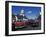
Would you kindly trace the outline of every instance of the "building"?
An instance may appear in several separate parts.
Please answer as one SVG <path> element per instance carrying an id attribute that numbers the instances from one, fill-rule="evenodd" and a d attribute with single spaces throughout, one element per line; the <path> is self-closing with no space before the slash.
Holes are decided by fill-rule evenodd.
<path id="1" fill-rule="evenodd" d="M 17 21 L 23 21 L 27 20 L 27 18 L 24 13 L 24 12 L 23 8 L 19 14 L 15 16 Z"/>

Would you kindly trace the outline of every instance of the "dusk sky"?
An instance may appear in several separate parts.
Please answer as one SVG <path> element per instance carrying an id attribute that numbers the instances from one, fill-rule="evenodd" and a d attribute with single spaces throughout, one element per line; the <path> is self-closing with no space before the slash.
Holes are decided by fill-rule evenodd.
<path id="1" fill-rule="evenodd" d="M 34 19 L 38 17 L 41 11 L 41 7 L 37 7 L 27 6 L 12 6 L 12 13 L 16 15 L 20 13 L 22 9 L 23 11 L 24 9 L 24 15 L 29 19 Z"/>

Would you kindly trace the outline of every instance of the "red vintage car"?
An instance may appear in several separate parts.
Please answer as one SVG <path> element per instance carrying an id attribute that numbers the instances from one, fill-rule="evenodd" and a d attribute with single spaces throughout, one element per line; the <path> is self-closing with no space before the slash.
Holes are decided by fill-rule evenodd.
<path id="1" fill-rule="evenodd" d="M 25 26 L 25 22 L 15 22 L 15 26 Z"/>
<path id="2" fill-rule="evenodd" d="M 15 24 L 15 27 L 16 29 L 25 27 L 26 25 L 26 23 L 21 21 L 22 22 L 17 22 L 13 23 Z"/>

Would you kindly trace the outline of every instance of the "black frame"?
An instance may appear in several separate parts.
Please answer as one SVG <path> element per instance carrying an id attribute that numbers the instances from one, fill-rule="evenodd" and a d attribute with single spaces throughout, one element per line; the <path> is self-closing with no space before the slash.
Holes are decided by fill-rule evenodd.
<path id="1" fill-rule="evenodd" d="M 19 1 L 5 1 L 5 36 L 13 36 L 24 35 L 30 35 L 34 34 L 32 35 L 37 34 L 45 34 L 45 3 L 41 3 L 33 2 L 24 2 L 20 1 L 22 2 Z M 44 5 L 44 32 L 42 33 L 34 33 L 22 34 L 15 34 L 9 35 L 9 30 L 8 32 L 9 28 L 8 22 L 9 18 L 9 9 L 8 11 L 9 7 L 9 3 L 11 2 L 12 3 L 24 3 L 35 4 L 40 4 Z"/>

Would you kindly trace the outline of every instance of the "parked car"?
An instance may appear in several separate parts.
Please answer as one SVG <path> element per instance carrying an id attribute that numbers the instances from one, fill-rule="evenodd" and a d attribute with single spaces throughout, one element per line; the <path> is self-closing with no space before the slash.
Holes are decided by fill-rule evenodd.
<path id="1" fill-rule="evenodd" d="M 25 26 L 25 22 L 15 22 L 15 26 Z"/>
<path id="2" fill-rule="evenodd" d="M 21 21 L 22 22 L 17 22 L 13 23 L 15 24 L 15 27 L 16 29 L 25 27 L 26 25 L 26 23 Z"/>

